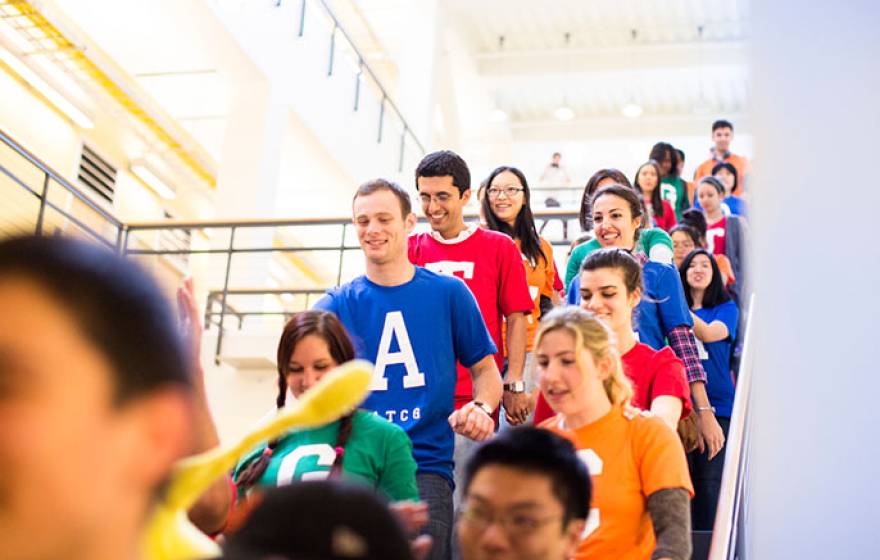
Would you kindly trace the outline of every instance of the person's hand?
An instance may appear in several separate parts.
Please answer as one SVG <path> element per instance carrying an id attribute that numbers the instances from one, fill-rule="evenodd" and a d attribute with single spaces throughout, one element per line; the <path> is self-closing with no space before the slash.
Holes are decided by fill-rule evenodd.
<path id="1" fill-rule="evenodd" d="M 391 511 L 402 525 L 407 535 L 411 538 L 410 547 L 413 553 L 413 557 L 419 560 L 424 560 L 430 551 L 432 540 L 430 536 L 426 535 L 422 535 L 418 536 L 418 531 L 427 524 L 429 518 L 427 502 L 402 501 L 391 503 L 389 507 Z"/>
<path id="2" fill-rule="evenodd" d="M 529 397 L 527 393 L 523 392 L 519 393 L 515 393 L 508 391 L 504 391 L 502 399 L 506 417 L 509 423 L 513 425 L 518 425 L 522 424 L 527 420 L 530 413 Z"/>
<path id="3" fill-rule="evenodd" d="M 712 460 L 723 448 L 725 443 L 725 438 L 722 429 L 717 420 L 712 412 L 708 410 L 697 412 L 697 422 L 699 430 L 698 447 L 699 452 L 702 453 L 708 449 L 708 460 Z"/>
<path id="4" fill-rule="evenodd" d="M 201 348 L 202 329 L 200 313 L 196 301 L 194 290 L 193 281 L 191 277 L 186 277 L 182 284 L 177 290 L 177 301 L 178 313 L 182 334 L 189 345 L 190 359 L 197 365 L 199 364 Z"/>
<path id="5" fill-rule="evenodd" d="M 454 432 L 477 441 L 482 441 L 488 439 L 494 432 L 494 422 L 491 416 L 471 401 L 458 410 L 454 411 L 448 418 L 449 423 Z"/>
<path id="6" fill-rule="evenodd" d="M 427 502 L 403 501 L 398 501 L 390 504 L 389 508 L 401 524 L 408 535 L 415 535 L 426 525 L 429 519 Z"/>

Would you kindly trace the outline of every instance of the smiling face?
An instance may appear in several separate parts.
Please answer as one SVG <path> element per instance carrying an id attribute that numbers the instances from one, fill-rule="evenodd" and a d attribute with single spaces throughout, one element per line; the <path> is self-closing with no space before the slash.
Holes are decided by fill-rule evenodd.
<path id="1" fill-rule="evenodd" d="M 624 199 L 612 194 L 606 194 L 594 201 L 592 214 L 594 230 L 596 234 L 596 238 L 602 247 L 617 247 L 632 251 L 635 244 L 635 234 L 641 223 L 641 217 L 633 218 L 629 203 Z"/>
<path id="2" fill-rule="evenodd" d="M 568 416 L 578 416 L 584 414 L 593 400 L 601 394 L 607 399 L 603 385 L 603 381 L 609 373 L 600 370 L 589 351 L 583 348 L 577 349 L 575 335 L 567 329 L 559 328 L 542 334 L 536 349 L 536 360 L 540 388 L 547 402 L 555 412 Z"/>
<path id="3" fill-rule="evenodd" d="M 353 219 L 359 242 L 369 263 L 376 265 L 383 265 L 406 259 L 407 251 L 407 237 L 415 226 L 416 219 L 414 214 L 403 217 L 399 200 L 391 191 L 382 189 L 365 196 L 358 196 L 353 203 Z"/>
<path id="4" fill-rule="evenodd" d="M 498 219 L 512 226 L 514 225 L 517 217 L 524 206 L 525 194 L 520 180 L 515 174 L 509 171 L 503 171 L 494 177 L 487 191 L 490 207 L 492 211 Z M 506 190 L 510 190 L 513 194 L 508 194 Z M 519 189 L 515 193 L 513 189 Z"/>
<path id="5" fill-rule="evenodd" d="M 313 334 L 304 337 L 298 341 L 290 358 L 286 372 L 286 382 L 293 395 L 298 398 L 312 387 L 330 371 L 338 365 L 332 356 L 326 340 L 321 336 Z"/>
<path id="6" fill-rule="evenodd" d="M 593 270 L 586 270 L 581 273 L 581 307 L 592 312 L 615 332 L 622 330 L 632 330 L 632 311 L 638 305 L 641 293 L 638 289 L 631 293 L 627 293 L 623 270 L 610 268 L 602 268 Z"/>
<path id="7" fill-rule="evenodd" d="M 469 188 L 460 194 L 458 187 L 454 185 L 452 175 L 436 177 L 428 177 L 418 176 L 417 181 L 421 206 L 431 228 L 447 239 L 455 237 L 465 226 L 463 216 L 463 210 L 469 199 L 471 192 Z"/>
<path id="8" fill-rule="evenodd" d="M 713 273 L 711 263 L 707 255 L 702 254 L 698 254 L 690 262 L 686 275 L 688 284 L 692 289 L 705 290 L 711 282 Z"/>
<path id="9" fill-rule="evenodd" d="M 716 212 L 720 209 L 721 199 L 719 192 L 714 186 L 708 183 L 700 183 L 697 190 L 697 196 L 701 206 L 708 215 Z"/>

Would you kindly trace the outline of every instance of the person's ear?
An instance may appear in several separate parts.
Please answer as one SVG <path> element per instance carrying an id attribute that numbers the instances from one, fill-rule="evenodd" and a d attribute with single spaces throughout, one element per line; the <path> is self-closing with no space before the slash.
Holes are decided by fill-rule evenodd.
<path id="1" fill-rule="evenodd" d="M 471 189 L 469 188 L 462 193 L 461 194 L 462 204 L 465 205 L 467 204 L 471 195 Z"/>
<path id="2" fill-rule="evenodd" d="M 596 365 L 599 370 L 601 377 L 603 381 L 608 379 L 612 374 L 615 364 L 614 359 L 610 353 L 604 356 L 597 361 Z"/>
<path id="3" fill-rule="evenodd" d="M 405 225 L 405 230 L 407 235 L 411 234 L 417 224 L 418 219 L 415 213 L 410 212 L 404 219 Z"/>
<path id="4" fill-rule="evenodd" d="M 637 288 L 630 293 L 628 297 L 628 304 L 630 308 L 635 308 L 638 304 L 641 298 L 641 288 Z"/>
<path id="5" fill-rule="evenodd" d="M 191 397 L 184 391 L 178 388 L 167 388 L 157 390 L 126 405 L 126 415 L 131 426 L 131 440 L 128 446 L 133 481 L 143 487 L 152 488 L 168 476 L 174 463 L 192 452 L 193 442 L 191 428 L 193 422 L 191 402 Z"/>
<path id="6" fill-rule="evenodd" d="M 586 521 L 579 519 L 572 519 L 568 524 L 564 531 L 564 538 L 565 542 L 564 553 L 564 558 L 574 558 L 580 543 L 582 534 L 586 526 Z"/>

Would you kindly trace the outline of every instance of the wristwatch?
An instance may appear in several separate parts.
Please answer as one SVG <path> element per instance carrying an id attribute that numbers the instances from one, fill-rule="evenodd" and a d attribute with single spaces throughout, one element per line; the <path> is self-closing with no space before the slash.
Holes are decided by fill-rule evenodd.
<path id="1" fill-rule="evenodd" d="M 695 409 L 699 414 L 699 412 L 708 411 L 706 410 L 711 411 L 713 415 L 717 412 L 714 406 L 706 406 L 700 407 L 702 406 L 696 406 Z"/>
<path id="2" fill-rule="evenodd" d="M 503 391 L 510 392 L 515 394 L 524 393 L 526 390 L 525 382 L 521 380 L 505 383 L 503 385 Z"/>
<path id="3" fill-rule="evenodd" d="M 491 417 L 493 413 L 493 409 L 483 402 L 474 400 L 473 405 L 478 408 Z"/>

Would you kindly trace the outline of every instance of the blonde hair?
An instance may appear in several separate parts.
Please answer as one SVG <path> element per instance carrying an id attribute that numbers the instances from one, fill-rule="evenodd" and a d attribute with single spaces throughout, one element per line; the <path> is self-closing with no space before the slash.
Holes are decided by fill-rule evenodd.
<path id="1" fill-rule="evenodd" d="M 620 356 L 617 350 L 614 335 L 609 328 L 592 313 L 576 306 L 557 307 L 544 316 L 537 331 L 534 344 L 536 348 L 545 334 L 557 330 L 564 329 L 571 333 L 575 339 L 575 352 L 579 359 L 581 350 L 587 350 L 595 362 L 610 357 L 612 362 L 611 374 L 602 382 L 606 393 L 612 405 L 628 404 L 633 395 L 632 385 L 623 372 Z"/>

